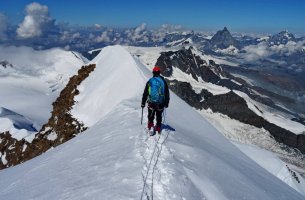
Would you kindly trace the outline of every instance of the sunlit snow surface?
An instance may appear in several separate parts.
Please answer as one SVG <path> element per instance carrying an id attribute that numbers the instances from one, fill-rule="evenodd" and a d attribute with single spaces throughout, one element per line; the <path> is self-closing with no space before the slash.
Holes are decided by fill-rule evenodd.
<path id="1" fill-rule="evenodd" d="M 36 51 L 29 47 L 16 47 L 10 46 L 8 47 L 0 46 L 0 62 L 5 61 L 12 65 L 5 68 L 0 65 L 0 106 L 24 116 L 33 122 L 36 129 L 39 130 L 44 123 L 46 123 L 51 114 L 52 108 L 52 104 L 56 99 L 61 91 L 68 82 L 70 77 L 76 74 L 78 69 L 85 64 L 81 56 L 73 52 L 61 50 L 62 49 L 53 49 L 41 51 Z"/>
<path id="2" fill-rule="evenodd" d="M 142 199 L 174 199 L 245 199 L 250 200 L 265 199 L 305 199 L 300 194 L 254 162 L 230 142 L 197 112 L 172 93 L 169 109 L 166 110 L 165 127 L 160 137 L 157 135 L 150 137 L 145 132 L 146 117 L 144 117 L 144 125 L 140 125 L 141 113 L 140 103 L 142 92 L 137 90 L 144 89 L 145 82 L 150 76 L 150 72 L 142 65 L 138 61 L 132 62 L 132 57 L 127 55 L 122 47 L 106 47 L 97 59 L 97 68 L 89 79 L 80 86 L 91 98 L 87 100 L 85 96 L 79 96 L 79 105 L 90 104 L 94 109 L 90 109 L 86 112 L 88 116 L 95 115 L 97 110 L 102 112 L 98 120 L 87 118 L 92 125 L 89 129 L 80 135 L 64 144 L 36 158 L 15 167 L 0 171 L 0 199 Z M 84 90 L 94 90 L 94 83 L 98 89 L 104 84 L 113 85 L 113 90 L 124 90 L 124 95 L 118 96 L 114 93 L 105 93 Z M 134 77 L 129 75 L 121 76 L 121 70 L 114 70 L 117 66 L 118 58 L 125 58 L 129 72 L 137 73 Z M 112 69 L 103 80 L 103 71 L 106 67 Z M 139 92 L 128 91 L 128 85 Z M 96 100 L 100 95 L 104 96 L 102 100 Z M 111 56 L 104 52 L 111 52 Z M 76 113 L 80 114 L 81 108 Z M 103 107 L 106 112 L 101 111 Z"/>

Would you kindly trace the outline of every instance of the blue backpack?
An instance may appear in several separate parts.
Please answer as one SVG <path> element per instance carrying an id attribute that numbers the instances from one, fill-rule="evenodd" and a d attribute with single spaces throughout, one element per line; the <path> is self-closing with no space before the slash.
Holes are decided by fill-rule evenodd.
<path id="1" fill-rule="evenodd" d="M 159 77 L 152 77 L 149 81 L 149 87 L 148 91 L 149 96 L 148 98 L 149 102 L 158 104 L 163 103 L 164 103 L 165 98 L 164 93 L 164 81 Z"/>

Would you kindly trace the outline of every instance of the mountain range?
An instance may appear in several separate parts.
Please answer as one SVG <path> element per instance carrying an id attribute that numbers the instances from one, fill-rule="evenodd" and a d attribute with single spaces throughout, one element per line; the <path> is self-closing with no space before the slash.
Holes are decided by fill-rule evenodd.
<path id="1" fill-rule="evenodd" d="M 210 38 L 193 32 L 183 33 L 166 33 L 161 41 L 143 27 L 125 32 L 127 38 L 133 36 L 128 41 L 114 32 L 107 32 L 99 47 L 85 52 L 69 51 L 56 48 L 44 50 L 12 46 L 0 47 L 0 96 L 0 169 L 0 197 L 4 199 L 140 199 L 299 199 L 303 199 L 305 194 L 305 155 L 305 135 L 304 86 L 302 76 L 304 72 L 304 41 L 285 31 L 273 36 L 264 38 L 234 37 L 226 27 Z M 170 105 L 164 114 L 162 134 L 151 137 L 144 132 L 145 125 L 140 124 L 141 113 L 140 100 L 146 82 L 151 75 L 151 69 L 156 65 L 160 67 L 171 91 Z M 127 46 L 107 46 L 114 43 L 124 44 Z"/>

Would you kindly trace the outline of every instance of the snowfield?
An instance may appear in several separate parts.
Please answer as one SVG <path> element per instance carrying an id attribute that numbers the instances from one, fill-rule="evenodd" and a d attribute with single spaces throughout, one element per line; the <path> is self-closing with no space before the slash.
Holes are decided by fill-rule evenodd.
<path id="1" fill-rule="evenodd" d="M 245 147 L 237 147 L 227 139 L 196 111 L 171 92 L 171 101 L 166 113 L 162 134 L 151 137 L 145 133 L 146 117 L 144 117 L 144 124 L 140 125 L 141 113 L 140 103 L 145 84 L 151 75 L 147 67 L 134 58 L 121 46 L 105 47 L 101 52 L 92 62 L 96 62 L 96 69 L 79 87 L 80 95 L 76 97 L 77 103 L 71 113 L 90 126 L 88 130 L 62 145 L 50 150 L 44 154 L 20 165 L 0 171 L 0 199 L 16 199 L 20 200 L 35 199 L 74 199 L 157 199 L 161 200 L 188 199 L 238 199 L 255 200 L 259 199 L 270 200 L 305 199 L 301 194 L 291 187 L 259 165 L 238 148 L 242 148 L 254 155 L 265 156 L 265 152 L 253 153 Z M 283 163 L 263 161 L 277 170 Z M 300 179 L 302 186 L 305 180 Z"/>
<path id="2" fill-rule="evenodd" d="M 29 47 L 16 47 L 10 46 L 8 47 L 0 46 L 0 62 L 5 61 L 9 63 L 11 67 L 4 68 L 1 64 L 0 67 L 0 106 L 22 115 L 33 122 L 36 129 L 39 130 L 44 123 L 46 123 L 51 115 L 52 108 L 52 104 L 59 95 L 59 93 L 65 86 L 71 76 L 75 75 L 80 67 L 85 64 L 85 60 L 76 53 L 59 49 L 53 49 L 41 51 L 36 51 Z"/>

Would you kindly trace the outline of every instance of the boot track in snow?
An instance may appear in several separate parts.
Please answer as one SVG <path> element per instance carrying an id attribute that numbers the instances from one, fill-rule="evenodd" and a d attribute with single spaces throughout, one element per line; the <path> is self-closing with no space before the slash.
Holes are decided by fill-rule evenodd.
<path id="1" fill-rule="evenodd" d="M 155 137 L 148 135 L 150 134 L 145 134 L 146 136 L 144 144 L 145 142 L 146 147 L 145 151 L 142 156 L 145 163 L 145 164 L 142 171 L 143 184 L 141 196 L 141 200 L 143 199 L 152 200 L 154 199 L 154 185 L 159 183 L 155 183 L 155 171 L 157 170 L 160 172 L 162 170 L 158 165 L 159 158 L 163 155 L 160 154 L 162 153 L 163 145 L 166 141 L 170 133 L 170 130 L 163 129 L 162 132 Z"/>

